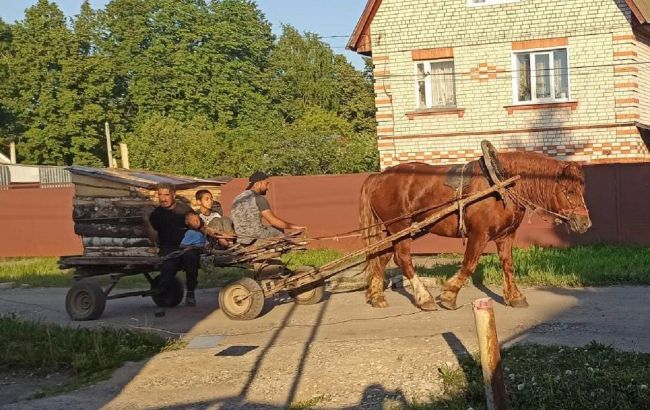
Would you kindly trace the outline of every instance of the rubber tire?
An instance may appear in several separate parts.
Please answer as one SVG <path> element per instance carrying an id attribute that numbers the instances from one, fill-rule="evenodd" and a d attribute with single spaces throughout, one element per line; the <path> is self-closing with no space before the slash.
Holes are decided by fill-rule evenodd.
<path id="1" fill-rule="evenodd" d="M 74 283 L 67 293 L 65 302 L 66 306 L 66 310 L 71 319 L 77 321 L 94 320 L 100 318 L 105 308 L 106 302 L 106 296 L 100 285 L 93 281 L 87 280 L 81 280 Z"/>
<path id="2" fill-rule="evenodd" d="M 258 282 L 249 277 L 245 277 L 229 283 L 220 290 L 219 295 L 219 306 L 226 316 L 233 320 L 251 320 L 257 318 L 261 313 L 263 309 L 265 299 L 263 291 Z M 238 302 L 233 299 L 237 296 L 250 296 L 242 302 Z"/>
<path id="3" fill-rule="evenodd" d="M 311 305 L 316 304 L 322 301 L 325 293 L 325 280 L 321 280 L 306 286 L 297 290 L 293 290 L 288 292 L 289 296 L 293 298 L 295 303 L 299 305 Z"/>
<path id="4" fill-rule="evenodd" d="M 164 294 L 153 292 L 152 297 L 155 304 L 160 307 L 174 307 L 178 305 L 182 302 L 184 295 L 184 285 L 182 281 L 176 277 L 174 277 L 167 292 Z M 160 275 L 153 279 L 151 286 L 151 290 L 153 291 L 157 290 L 161 279 Z"/>

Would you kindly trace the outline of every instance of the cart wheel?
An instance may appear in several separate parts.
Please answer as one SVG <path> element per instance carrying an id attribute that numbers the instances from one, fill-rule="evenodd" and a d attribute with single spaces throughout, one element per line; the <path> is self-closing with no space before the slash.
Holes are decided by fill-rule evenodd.
<path id="1" fill-rule="evenodd" d="M 93 320 L 98 319 L 102 314 L 105 308 L 106 301 L 106 297 L 101 287 L 93 281 L 85 280 L 81 280 L 74 283 L 66 295 L 66 310 L 72 320 L 76 321 Z"/>
<path id="2" fill-rule="evenodd" d="M 157 276 L 151 283 L 151 290 L 153 291 L 152 298 L 155 304 L 160 307 L 174 307 L 178 305 L 182 302 L 184 294 L 184 285 L 182 281 L 174 276 L 173 280 L 170 283 L 167 290 L 164 292 L 158 292 L 159 284 L 161 280 L 161 276 Z"/>
<path id="3" fill-rule="evenodd" d="M 289 291 L 289 296 L 293 298 L 295 303 L 299 305 L 311 305 L 319 303 L 323 299 L 325 292 L 325 284 L 324 280 L 319 280 L 319 281 L 296 290 Z"/>
<path id="4" fill-rule="evenodd" d="M 265 298 L 261 287 L 257 281 L 247 277 L 245 277 L 228 284 L 219 292 L 219 305 L 227 317 L 234 320 L 251 320 L 257 318 L 263 309 Z"/>

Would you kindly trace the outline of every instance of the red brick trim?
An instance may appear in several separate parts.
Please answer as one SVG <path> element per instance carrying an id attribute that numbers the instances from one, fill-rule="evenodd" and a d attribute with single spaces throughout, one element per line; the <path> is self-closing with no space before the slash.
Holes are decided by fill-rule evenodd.
<path id="1" fill-rule="evenodd" d="M 596 164 L 621 163 L 633 163 L 650 162 L 650 158 L 643 157 L 625 158 L 615 157 L 617 158 L 610 158 L 592 159 L 589 163 Z"/>
<path id="2" fill-rule="evenodd" d="M 632 34 L 630 35 L 617 35 L 613 36 L 613 41 L 625 41 L 636 40 L 636 37 Z"/>
<path id="3" fill-rule="evenodd" d="M 442 59 L 449 58 L 453 58 L 454 56 L 453 48 L 449 47 L 443 48 L 436 48 L 422 49 L 412 50 L 412 57 L 413 61 L 428 60 Z"/>
<path id="4" fill-rule="evenodd" d="M 639 72 L 639 68 L 638 67 L 628 66 L 615 66 L 614 68 L 614 72 L 617 73 L 635 73 Z"/>
<path id="5" fill-rule="evenodd" d="M 616 99 L 615 102 L 616 105 L 635 104 L 639 104 L 640 102 L 641 101 L 637 98 L 624 98 L 622 99 Z"/>
<path id="6" fill-rule="evenodd" d="M 636 119 L 640 119 L 640 115 L 635 113 L 631 114 L 616 114 L 615 118 L 617 119 L 615 120 L 625 120 Z"/>
<path id="7" fill-rule="evenodd" d="M 456 115 L 460 118 L 464 118 L 465 108 L 438 108 L 436 109 L 431 109 L 423 110 L 408 112 L 405 114 L 410 121 L 418 117 L 422 117 L 444 115 Z"/>
<path id="8" fill-rule="evenodd" d="M 375 100 L 375 105 L 391 105 L 392 103 L 391 99 L 389 98 L 378 98 L 376 99 Z"/>
<path id="9" fill-rule="evenodd" d="M 374 69 L 373 74 L 375 78 L 380 77 L 387 77 L 390 75 L 390 71 L 386 69 L 383 69 L 379 70 L 375 70 Z"/>
<path id="10" fill-rule="evenodd" d="M 515 105 L 505 106 L 508 112 L 508 115 L 512 115 L 516 111 L 540 110 L 551 109 L 560 109 L 569 108 L 573 111 L 577 110 L 578 104 L 577 100 L 572 102 L 565 102 L 551 103 L 535 104 Z"/>
<path id="11" fill-rule="evenodd" d="M 471 131 L 466 131 L 449 133 L 427 134 L 405 135 L 392 136 L 388 139 L 409 139 L 432 138 L 443 138 L 465 136 L 499 135 L 530 133 L 554 131 L 568 131 L 594 129 L 605 129 L 636 126 L 636 122 L 629 122 L 625 123 L 595 124 L 592 125 L 537 128 L 520 129 L 508 130 Z"/>
<path id="12" fill-rule="evenodd" d="M 390 60 L 390 57 L 387 55 L 375 55 L 377 56 L 372 56 L 372 61 L 375 62 L 385 62 Z"/>
<path id="13" fill-rule="evenodd" d="M 393 119 L 393 114 L 388 113 L 384 114 L 379 114 L 378 112 L 375 116 L 376 119 L 379 120 L 389 120 Z"/>
<path id="14" fill-rule="evenodd" d="M 382 128 L 378 127 L 377 129 L 377 133 L 380 134 L 391 134 L 394 132 L 394 128 L 392 127 L 384 127 Z"/>
<path id="15" fill-rule="evenodd" d="M 615 88 L 638 88 L 638 83 L 632 82 L 626 82 L 622 83 L 615 83 Z"/>
<path id="16" fill-rule="evenodd" d="M 613 53 L 614 58 L 623 57 L 637 57 L 638 55 L 639 54 L 635 51 L 629 50 L 625 51 L 617 51 Z"/>
<path id="17" fill-rule="evenodd" d="M 374 91 L 378 91 L 380 92 L 387 91 L 391 89 L 391 85 L 389 84 L 385 84 L 379 85 L 375 84 L 374 89 Z"/>
<path id="18" fill-rule="evenodd" d="M 617 136 L 632 135 L 639 135 L 639 132 L 637 128 L 630 130 L 616 130 L 616 134 Z"/>
<path id="19" fill-rule="evenodd" d="M 525 50 L 530 49 L 549 48 L 567 46 L 568 44 L 568 37 L 562 37 L 560 38 L 540 39 L 517 41 L 512 42 L 512 50 Z"/>

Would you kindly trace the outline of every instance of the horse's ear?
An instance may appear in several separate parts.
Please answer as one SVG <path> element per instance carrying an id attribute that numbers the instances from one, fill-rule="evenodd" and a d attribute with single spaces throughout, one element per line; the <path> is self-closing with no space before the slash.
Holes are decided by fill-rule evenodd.
<path id="1" fill-rule="evenodd" d="M 562 173 L 562 177 L 567 180 L 573 182 L 584 183 L 584 176 L 581 165 L 575 162 L 567 162 L 564 166 Z"/>

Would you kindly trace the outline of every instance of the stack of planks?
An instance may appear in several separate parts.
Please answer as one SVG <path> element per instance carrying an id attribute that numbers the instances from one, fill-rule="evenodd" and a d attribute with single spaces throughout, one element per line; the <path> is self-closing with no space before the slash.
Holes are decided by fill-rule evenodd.
<path id="1" fill-rule="evenodd" d="M 100 169 L 74 166 L 69 168 L 75 188 L 75 195 L 73 201 L 74 232 L 82 237 L 85 257 L 150 257 L 156 255 L 158 250 L 148 237 L 144 222 L 144 215 L 157 205 L 156 188 L 157 184 L 162 182 L 169 183 L 177 188 L 177 200 L 186 201 L 194 207 L 199 207 L 194 198 L 197 189 L 206 189 L 211 191 L 215 199 L 219 198 L 221 185 L 225 184 L 231 178 L 209 179 L 198 179 L 187 177 L 173 176 L 117 169 Z"/>

